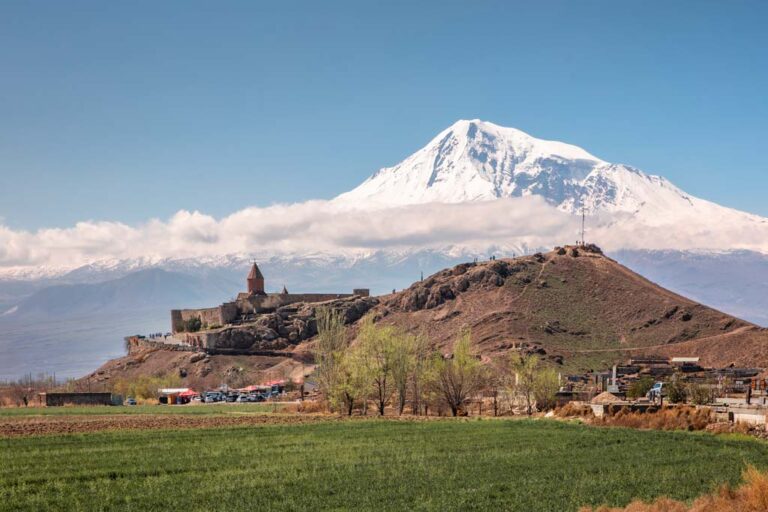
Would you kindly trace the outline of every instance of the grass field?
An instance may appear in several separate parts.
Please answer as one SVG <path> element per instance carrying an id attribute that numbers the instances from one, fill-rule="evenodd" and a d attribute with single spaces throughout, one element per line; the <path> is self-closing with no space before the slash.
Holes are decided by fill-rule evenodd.
<path id="1" fill-rule="evenodd" d="M 739 440 L 702 434 L 604 429 L 547 421 L 509 420 L 402 422 L 373 420 L 327 423 L 173 431 L 155 430 L 0 439 L 0 509 L 17 511 L 64 510 L 346 510 L 465 510 L 576 511 L 580 505 L 624 505 L 634 497 L 649 499 L 660 495 L 689 500 L 727 481 L 735 484 L 747 463 L 763 469 L 768 465 L 768 444 L 753 440 Z"/>

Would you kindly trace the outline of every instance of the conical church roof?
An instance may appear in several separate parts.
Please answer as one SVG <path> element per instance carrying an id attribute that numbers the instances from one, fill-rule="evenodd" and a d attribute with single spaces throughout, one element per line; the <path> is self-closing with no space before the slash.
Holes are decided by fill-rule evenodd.
<path id="1" fill-rule="evenodd" d="M 256 263 L 254 262 L 250 271 L 247 278 L 250 279 L 258 279 L 256 278 L 264 279 L 264 277 Z"/>

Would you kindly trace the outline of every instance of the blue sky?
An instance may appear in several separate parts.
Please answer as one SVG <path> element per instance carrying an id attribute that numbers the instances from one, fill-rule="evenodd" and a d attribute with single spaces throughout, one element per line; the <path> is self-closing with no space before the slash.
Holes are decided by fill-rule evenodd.
<path id="1" fill-rule="evenodd" d="M 768 216 L 768 162 L 766 155 L 768 107 L 768 2 L 489 2 L 76 2 L 0 2 L 0 223 L 15 229 L 68 226 L 79 220 L 117 220 L 134 224 L 152 217 L 167 218 L 181 208 L 222 216 L 246 206 L 331 197 L 356 185 L 376 169 L 400 161 L 458 118 L 479 118 L 581 146 L 597 156 L 665 176 L 689 193 L 740 209 Z"/>

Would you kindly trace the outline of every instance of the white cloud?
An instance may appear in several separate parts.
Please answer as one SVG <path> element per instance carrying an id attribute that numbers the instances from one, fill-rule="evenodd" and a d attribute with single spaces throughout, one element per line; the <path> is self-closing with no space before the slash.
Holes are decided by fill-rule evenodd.
<path id="1" fill-rule="evenodd" d="M 42 229 L 35 232 L 15 231 L 0 225 L 0 270 L 12 268 L 33 268 L 44 266 L 71 268 L 103 259 L 202 257 L 235 253 L 276 254 L 319 252 L 349 252 L 380 249 L 425 249 L 457 245 L 480 250 L 488 246 L 527 247 L 546 247 L 573 242 L 578 236 L 580 219 L 556 209 L 537 196 L 457 204 L 425 204 L 392 208 L 357 210 L 326 201 L 313 201 L 242 210 L 219 220 L 199 212 L 180 211 L 166 221 L 153 220 L 136 227 L 117 222 L 81 222 L 68 229 Z M 731 226 L 714 226 L 700 218 L 670 219 L 668 224 L 649 227 L 631 216 L 591 219 L 588 237 L 606 249 L 631 248 L 666 249 L 749 249 L 768 252 L 768 223 Z"/>

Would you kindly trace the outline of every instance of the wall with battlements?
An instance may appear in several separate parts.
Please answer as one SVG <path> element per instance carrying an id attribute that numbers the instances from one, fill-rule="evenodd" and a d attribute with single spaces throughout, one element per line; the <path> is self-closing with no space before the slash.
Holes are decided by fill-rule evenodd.
<path id="1" fill-rule="evenodd" d="M 204 326 L 222 326 L 236 322 L 251 315 L 271 312 L 280 307 L 296 303 L 315 303 L 358 296 L 363 297 L 369 297 L 369 289 L 356 289 L 350 294 L 331 294 L 327 293 L 287 294 L 280 293 L 261 295 L 240 294 L 234 302 L 229 302 L 213 308 L 171 310 L 171 325 L 173 334 L 182 332 L 184 323 L 194 318 L 199 318 Z"/>

